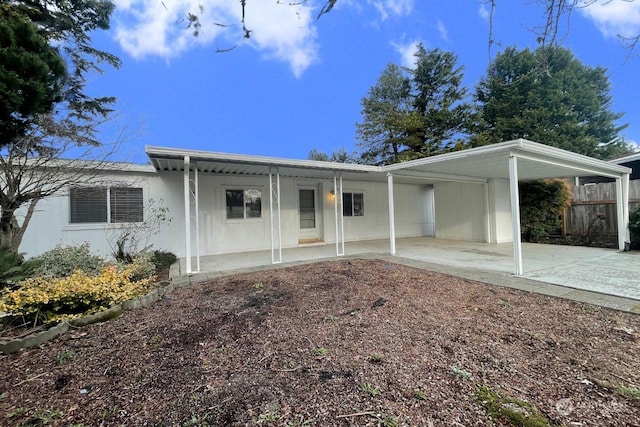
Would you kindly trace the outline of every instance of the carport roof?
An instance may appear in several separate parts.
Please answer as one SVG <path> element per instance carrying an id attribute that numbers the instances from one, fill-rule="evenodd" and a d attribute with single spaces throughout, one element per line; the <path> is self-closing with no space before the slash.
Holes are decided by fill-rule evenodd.
<path id="1" fill-rule="evenodd" d="M 197 167 L 199 172 L 241 175 L 266 175 L 277 169 L 279 175 L 306 178 L 332 178 L 335 173 L 340 173 L 346 179 L 377 181 L 386 180 L 387 173 L 406 179 L 421 179 L 435 181 L 485 181 L 489 178 L 509 178 L 509 158 L 514 156 L 518 158 L 518 175 L 520 180 L 598 175 L 616 178 L 631 172 L 629 168 L 523 139 L 511 141 L 414 160 L 381 167 L 375 166 L 308 160 L 300 160 L 161 147 L 147 146 L 146 152 L 157 171 L 184 171 L 185 157 L 189 157 L 191 168 Z"/>

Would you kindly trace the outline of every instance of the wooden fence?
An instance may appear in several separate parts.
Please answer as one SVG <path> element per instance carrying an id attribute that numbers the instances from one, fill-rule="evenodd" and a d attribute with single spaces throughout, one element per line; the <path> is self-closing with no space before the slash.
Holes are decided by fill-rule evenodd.
<path id="1" fill-rule="evenodd" d="M 617 235 L 616 185 L 612 183 L 589 184 L 573 187 L 573 198 L 570 206 L 563 217 L 563 224 L 562 231 L 563 235 L 573 235 L 586 236 L 595 234 L 608 235 Z M 640 205 L 640 180 L 632 180 L 629 186 L 629 202 L 630 212 Z"/>

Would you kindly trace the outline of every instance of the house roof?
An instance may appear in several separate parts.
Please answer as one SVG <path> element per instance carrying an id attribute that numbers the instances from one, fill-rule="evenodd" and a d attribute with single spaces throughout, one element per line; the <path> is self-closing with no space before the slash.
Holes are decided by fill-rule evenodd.
<path id="1" fill-rule="evenodd" d="M 619 158 L 610 160 L 609 163 L 622 164 L 640 160 L 640 153 L 635 153 Z"/>
<path id="2" fill-rule="evenodd" d="M 280 175 L 304 178 L 332 178 L 337 171 L 346 179 L 377 181 L 384 181 L 388 173 L 398 177 L 397 182 L 413 181 L 417 179 L 428 182 L 453 181 L 483 182 L 490 178 L 509 178 L 509 158 L 514 155 L 518 160 L 518 175 L 520 180 L 527 180 L 549 178 L 562 178 L 595 175 L 617 178 L 622 174 L 632 172 L 629 168 L 523 139 L 511 141 L 414 160 L 380 167 L 375 166 L 306 160 L 289 159 L 204 151 L 147 146 L 146 151 L 154 167 L 160 171 L 184 171 L 185 157 L 189 156 L 191 169 L 196 168 L 201 172 L 241 175 L 265 175 L 276 169 Z"/>

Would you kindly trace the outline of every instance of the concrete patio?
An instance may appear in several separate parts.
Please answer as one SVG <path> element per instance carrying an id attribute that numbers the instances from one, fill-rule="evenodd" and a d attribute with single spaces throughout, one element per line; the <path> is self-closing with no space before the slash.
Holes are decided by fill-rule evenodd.
<path id="1" fill-rule="evenodd" d="M 345 243 L 345 253 L 347 257 L 381 258 L 393 262 L 411 265 L 498 284 L 521 283 L 515 287 L 536 292 L 557 295 L 580 290 L 640 301 L 640 252 L 624 252 L 608 249 L 523 243 L 524 276 L 514 276 L 513 244 L 491 244 L 427 238 L 405 238 L 396 240 L 396 256 L 389 255 L 389 240 L 375 240 Z M 260 251 L 201 257 L 200 272 L 193 275 L 193 280 L 213 277 L 234 272 L 271 268 L 323 260 L 335 260 L 335 245 L 325 244 L 283 249 L 282 254 L 283 264 L 271 265 L 271 251 Z M 178 276 L 185 271 L 185 259 L 180 259 L 180 271 L 174 270 L 171 275 Z"/>

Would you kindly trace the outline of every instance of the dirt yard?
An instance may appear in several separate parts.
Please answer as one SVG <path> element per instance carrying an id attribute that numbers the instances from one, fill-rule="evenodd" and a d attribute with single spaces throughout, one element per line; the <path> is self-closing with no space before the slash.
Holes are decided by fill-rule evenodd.
<path id="1" fill-rule="evenodd" d="M 640 426 L 640 317 L 619 312 L 503 288 L 380 261 L 342 260 L 226 277 L 176 291 L 150 307 L 127 312 L 112 321 L 75 330 L 43 346 L 0 357 L 0 425 L 127 426 L 440 426 L 547 425 L 578 426 Z"/>

